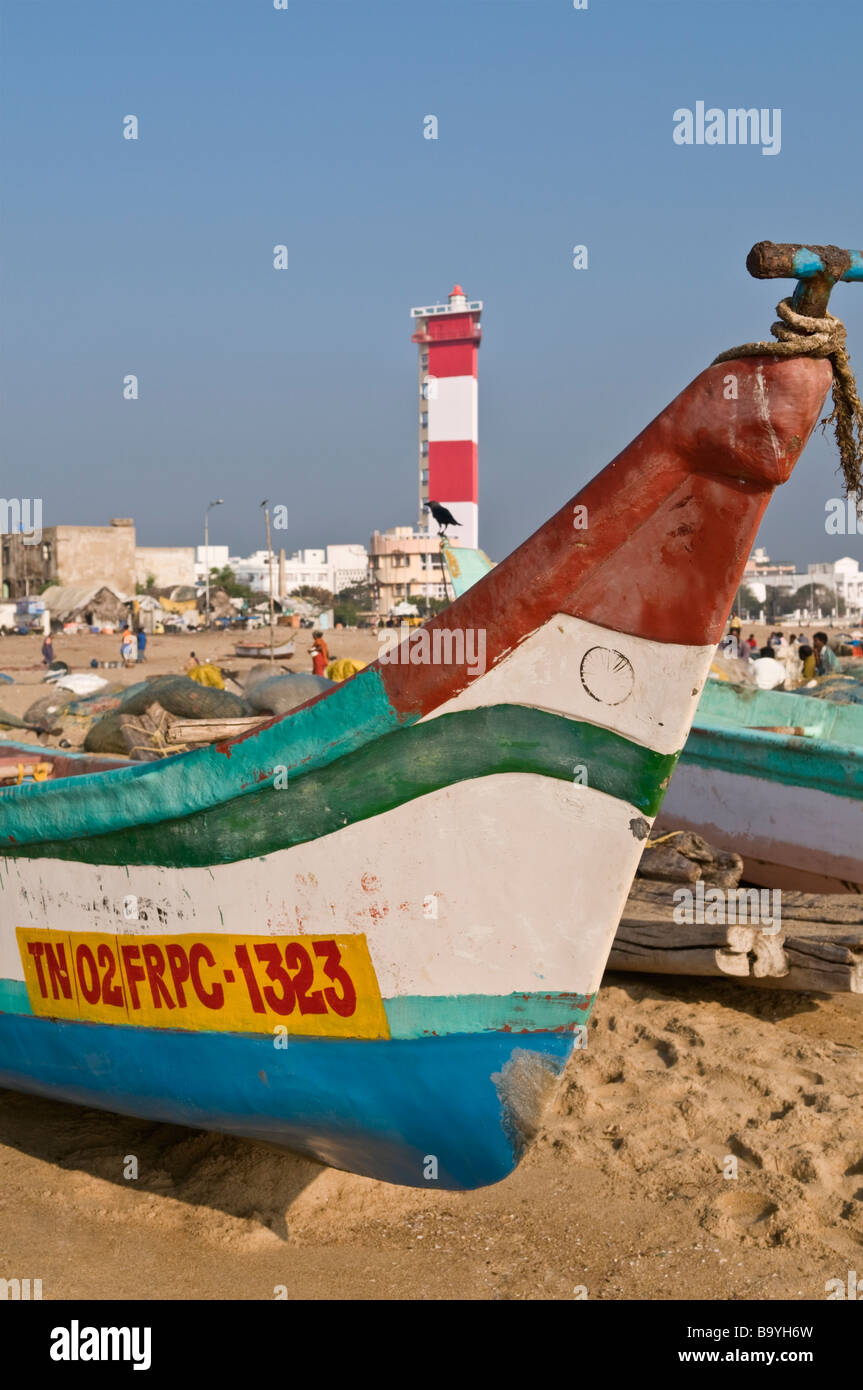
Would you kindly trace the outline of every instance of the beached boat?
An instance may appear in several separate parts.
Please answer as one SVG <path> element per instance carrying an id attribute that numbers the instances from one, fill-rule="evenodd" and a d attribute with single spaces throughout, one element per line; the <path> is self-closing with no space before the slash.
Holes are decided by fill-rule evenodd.
<path id="1" fill-rule="evenodd" d="M 760 521 L 775 485 L 787 479 L 821 411 L 832 372 L 826 361 L 755 356 L 715 365 L 703 372 L 608 466 L 519 548 L 437 617 L 337 688 L 239 738 L 156 762 L 108 770 L 96 759 L 67 760 L 49 781 L 0 791 L 0 1085 L 137 1115 L 271 1140 L 344 1169 L 418 1187 L 471 1188 L 500 1179 L 515 1167 L 586 1021 L 641 852 L 691 720 Z"/>
<path id="2" fill-rule="evenodd" d="M 744 856 L 746 879 L 765 886 L 821 892 L 863 891 L 863 704 L 836 704 L 795 692 L 768 691 L 711 680 L 706 684 L 689 737 L 665 797 L 657 829 L 692 829 L 721 848 L 733 849 Z"/>
<path id="3" fill-rule="evenodd" d="M 269 659 L 271 655 L 276 658 L 286 658 L 292 656 L 295 651 L 295 644 L 293 640 L 277 642 L 271 652 L 270 641 L 266 640 L 238 640 L 235 644 L 235 655 L 239 657 L 249 657 L 261 660 Z"/>

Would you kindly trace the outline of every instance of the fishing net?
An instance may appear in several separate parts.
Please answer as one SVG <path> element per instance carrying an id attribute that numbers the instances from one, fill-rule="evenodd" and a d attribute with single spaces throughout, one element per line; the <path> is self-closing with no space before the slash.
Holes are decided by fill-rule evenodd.
<path id="1" fill-rule="evenodd" d="M 221 690 L 225 690 L 225 681 L 221 669 L 212 663 L 201 663 L 188 670 L 189 678 L 201 685 Z"/>
<path id="2" fill-rule="evenodd" d="M 298 674 L 286 673 L 261 679 L 247 680 L 244 692 L 246 703 L 253 712 L 276 714 L 286 713 L 327 690 L 334 688 L 334 682 L 311 674 Z M 250 679 L 255 672 L 249 672 Z"/>
<path id="3" fill-rule="evenodd" d="M 146 683 L 142 682 L 129 688 L 115 683 L 102 690 L 86 696 L 73 698 L 63 711 L 67 715 L 91 719 L 118 707 L 124 697 L 132 691 L 145 688 Z"/>
<path id="4" fill-rule="evenodd" d="M 153 678 L 134 690 L 121 701 L 120 712 L 133 715 L 143 713 L 148 706 L 156 702 L 173 715 L 189 718 L 219 718 L 238 717 L 247 713 L 244 700 L 230 692 L 202 685 L 186 676 L 165 675 Z"/>
<path id="5" fill-rule="evenodd" d="M 0 708 L 0 725 L 8 727 L 19 728 L 25 728 L 29 727 L 22 719 L 17 716 L 11 714 Z"/>
<path id="6" fill-rule="evenodd" d="M 168 737 L 171 715 L 159 703 L 151 702 L 145 710 L 133 715 L 117 710 L 96 721 L 89 730 L 84 743 L 87 752 L 124 754 L 136 761 L 148 761 L 174 755 L 184 750 L 182 745 L 168 743 Z"/>
<path id="7" fill-rule="evenodd" d="M 806 687 L 804 692 L 807 696 L 839 704 L 863 705 L 863 680 L 852 675 L 835 674 L 821 678 L 813 687 Z"/>
<path id="8" fill-rule="evenodd" d="M 66 707 L 74 701 L 75 697 L 73 692 L 55 688 L 50 695 L 42 696 L 29 706 L 23 717 L 26 723 L 35 725 L 47 723 L 53 724 L 55 716 L 65 712 Z"/>

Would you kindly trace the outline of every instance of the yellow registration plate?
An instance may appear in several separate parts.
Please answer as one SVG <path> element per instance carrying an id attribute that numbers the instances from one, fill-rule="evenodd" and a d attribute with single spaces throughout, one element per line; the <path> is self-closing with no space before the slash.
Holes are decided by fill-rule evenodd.
<path id="1" fill-rule="evenodd" d="M 289 1034 L 376 1038 L 389 1038 L 389 1029 L 365 935 L 284 937 L 213 934 L 165 936 L 62 932 L 20 928 L 16 931 L 32 1013 L 45 1017 L 172 1029 L 269 1033 L 282 1024 Z"/>

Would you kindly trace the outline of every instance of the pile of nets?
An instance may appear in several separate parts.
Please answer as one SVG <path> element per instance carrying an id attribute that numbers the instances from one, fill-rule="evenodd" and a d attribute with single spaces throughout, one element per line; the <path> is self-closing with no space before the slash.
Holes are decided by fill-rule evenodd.
<path id="1" fill-rule="evenodd" d="M 809 697 L 829 701 L 833 703 L 863 705 L 863 677 L 855 675 L 838 672 L 818 679 L 816 683 L 801 688 L 799 692 Z M 854 663 L 859 667 L 859 663 Z"/>
<path id="2" fill-rule="evenodd" d="M 119 705 L 123 713 L 140 714 L 151 704 L 158 703 L 172 715 L 188 718 L 226 718 L 242 716 L 247 712 L 242 698 L 228 691 L 202 685 L 184 675 L 165 675 L 152 678 L 139 687 L 131 688 Z"/>
<path id="3" fill-rule="evenodd" d="M 286 713 L 334 686 L 334 682 L 323 677 L 302 673 L 286 673 L 272 674 L 272 666 L 267 663 L 259 663 L 251 668 L 247 676 L 244 688 L 245 702 L 250 712 L 279 715 Z"/>
<path id="4" fill-rule="evenodd" d="M 85 751 L 101 753 L 130 753 L 130 730 L 142 741 L 134 747 L 145 747 L 149 735 L 154 756 L 162 756 L 167 749 L 165 734 L 169 716 L 196 720 L 238 718 L 248 714 L 245 701 L 229 691 L 202 684 L 186 676 L 165 674 L 135 685 L 117 700 L 116 704 L 93 723 L 87 733 L 84 743 Z M 141 720 L 139 727 L 129 720 Z"/>
<path id="5" fill-rule="evenodd" d="M 340 658 L 332 660 L 325 671 L 328 679 L 337 683 L 345 681 L 365 668 L 366 663 L 350 658 Z"/>

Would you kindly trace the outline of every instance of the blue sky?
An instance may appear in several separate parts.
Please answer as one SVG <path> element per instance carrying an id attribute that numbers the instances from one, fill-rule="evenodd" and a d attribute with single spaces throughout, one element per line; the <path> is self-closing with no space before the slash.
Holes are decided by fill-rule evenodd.
<path id="1" fill-rule="evenodd" d="M 260 499 L 289 506 L 288 549 L 354 539 L 416 518 L 416 364 L 408 308 L 444 298 L 455 280 L 485 305 L 480 363 L 480 541 L 500 559 L 608 461 L 721 349 L 766 334 L 785 284 L 751 281 L 743 264 L 751 243 L 763 239 L 863 245 L 861 174 L 863 7 L 855 0 L 590 0 L 587 12 L 564 0 L 291 0 L 285 13 L 266 0 L 0 0 L 2 215 L 2 495 L 43 497 L 45 523 L 106 523 L 112 515 L 134 515 L 141 544 L 200 544 L 204 505 L 221 495 L 210 538 L 242 552 L 264 545 Z M 834 447 L 818 437 L 772 505 L 760 537 L 772 554 L 801 562 L 863 554 L 863 539 L 825 535 L 825 500 L 840 493 Z M 680 147 L 672 141 L 673 112 L 702 100 L 712 106 L 782 108 L 782 149 L 772 158 L 754 146 Z M 852 358 L 863 378 L 863 285 L 837 288 L 831 307 L 847 322 Z M 122 400 L 125 374 L 139 376 L 140 399 Z M 589 270 L 572 269 L 573 245 L 588 245 Z M 289 246 L 289 269 L 273 270 L 272 246 Z M 121 138 L 126 114 L 140 120 L 138 141 Z M 438 116 L 438 141 L 422 138 L 425 115 Z"/>

